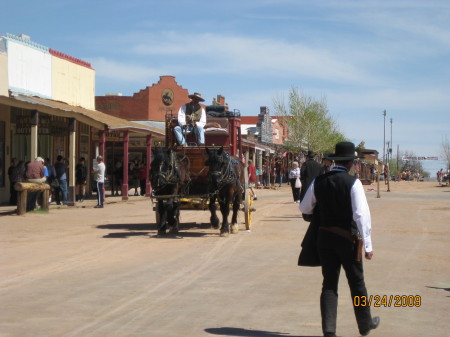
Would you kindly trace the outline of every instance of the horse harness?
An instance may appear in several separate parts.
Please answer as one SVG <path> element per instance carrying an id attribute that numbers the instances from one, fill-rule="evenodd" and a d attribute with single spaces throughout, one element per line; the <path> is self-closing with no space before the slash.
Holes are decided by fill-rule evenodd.
<path id="1" fill-rule="evenodd" d="M 160 185 L 159 188 L 155 188 L 155 192 L 156 192 L 162 189 L 168 185 L 175 184 L 179 183 L 180 182 L 179 169 L 180 169 L 179 164 L 181 162 L 187 157 L 185 155 L 181 160 L 177 161 L 176 158 L 177 153 L 173 152 L 170 155 L 170 159 L 168 167 L 168 169 L 165 173 L 163 170 L 164 161 L 161 161 L 158 172 L 156 176 L 161 177 L 164 182 L 164 184 Z"/>
<path id="2" fill-rule="evenodd" d="M 226 161 L 226 166 L 220 170 L 213 171 L 209 171 L 210 174 L 217 177 L 218 185 L 217 190 L 211 194 L 217 195 L 222 188 L 227 185 L 233 183 L 238 183 L 241 190 L 243 191 L 243 188 L 239 178 L 236 173 L 233 167 L 234 164 L 240 164 L 236 159 L 232 159 L 228 152 L 224 151 L 222 156 Z"/>

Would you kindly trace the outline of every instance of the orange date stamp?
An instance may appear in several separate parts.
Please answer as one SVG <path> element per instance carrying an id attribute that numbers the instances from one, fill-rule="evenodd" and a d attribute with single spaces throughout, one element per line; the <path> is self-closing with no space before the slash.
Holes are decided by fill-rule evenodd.
<path id="1" fill-rule="evenodd" d="M 370 295 L 368 296 L 355 296 L 353 299 L 353 305 L 356 307 L 360 306 L 383 307 L 420 307 L 422 304 L 421 295 Z"/>

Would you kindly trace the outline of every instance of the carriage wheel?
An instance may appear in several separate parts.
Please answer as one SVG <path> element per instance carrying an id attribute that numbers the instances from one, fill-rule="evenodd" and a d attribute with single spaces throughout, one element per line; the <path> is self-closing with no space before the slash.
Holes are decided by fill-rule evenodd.
<path id="1" fill-rule="evenodd" d="M 246 229 L 249 230 L 251 230 L 252 224 L 252 214 L 251 207 L 253 200 L 253 198 L 251 194 L 246 190 L 246 196 L 244 204 L 245 220 Z"/>
<path id="2" fill-rule="evenodd" d="M 246 230 L 251 230 L 252 225 L 252 221 L 251 206 L 253 199 L 249 192 L 248 181 L 248 172 L 246 168 L 244 172 L 245 182 L 244 202 L 244 206 L 245 222 Z"/>

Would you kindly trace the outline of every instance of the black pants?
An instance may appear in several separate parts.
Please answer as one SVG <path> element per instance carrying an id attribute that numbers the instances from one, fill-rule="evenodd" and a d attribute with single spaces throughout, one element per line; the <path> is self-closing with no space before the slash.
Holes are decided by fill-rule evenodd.
<path id="1" fill-rule="evenodd" d="M 145 180 L 140 180 L 140 195 L 143 196 L 146 194 L 146 180 L 144 179 Z"/>
<path id="2" fill-rule="evenodd" d="M 323 230 L 319 230 L 318 241 L 319 254 L 322 265 L 323 283 L 320 301 L 323 333 L 336 333 L 336 323 L 338 300 L 338 285 L 341 266 L 344 268 L 351 292 L 352 302 L 355 296 L 367 296 L 367 292 L 364 280 L 363 267 L 362 261 L 355 261 L 354 256 L 354 248 L 352 243 L 346 239 L 334 233 L 327 232 Z M 354 306 L 354 310 L 358 326 L 360 332 L 368 329 L 372 320 L 369 306 Z"/>
<path id="3" fill-rule="evenodd" d="M 294 201 L 300 200 L 300 188 L 296 188 L 295 186 L 296 178 L 293 178 L 289 179 L 292 190 L 293 197 Z"/>

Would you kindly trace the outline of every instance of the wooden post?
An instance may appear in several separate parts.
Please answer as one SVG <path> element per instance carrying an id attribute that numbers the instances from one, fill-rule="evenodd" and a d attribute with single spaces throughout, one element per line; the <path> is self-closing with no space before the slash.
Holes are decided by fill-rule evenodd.
<path id="1" fill-rule="evenodd" d="M 26 213 L 27 203 L 28 191 L 33 192 L 43 192 L 42 209 L 49 211 L 49 201 L 48 203 L 49 195 L 50 185 L 43 183 L 19 182 L 14 185 L 15 190 L 18 191 L 18 195 L 17 212 L 18 215 L 22 215 Z"/>
<path id="2" fill-rule="evenodd" d="M 150 133 L 146 138 L 147 161 L 146 166 L 146 192 L 145 196 L 150 198 L 152 190 L 149 174 L 152 157 L 151 158 L 152 153 L 151 140 L 152 136 Z"/>
<path id="3" fill-rule="evenodd" d="M 380 198 L 380 172 L 379 163 L 377 162 L 377 190 L 377 198 Z"/>
<path id="4" fill-rule="evenodd" d="M 76 159 L 76 131 L 77 127 L 75 118 L 70 118 L 68 127 L 69 129 L 69 168 L 68 191 L 68 206 L 74 206 L 76 198 L 75 195 L 76 191 L 75 190 L 75 167 L 77 162 Z"/>
<path id="5" fill-rule="evenodd" d="M 106 153 L 105 149 L 106 143 L 106 134 L 104 130 L 101 130 L 99 133 L 99 152 L 103 159 L 103 162 L 106 163 Z M 104 203 L 105 195 L 105 184 L 103 184 L 103 201 Z M 105 180 L 106 178 L 107 173 L 105 167 Z"/>
<path id="6" fill-rule="evenodd" d="M 125 131 L 124 133 L 123 146 L 123 174 L 122 195 L 122 200 L 128 200 L 128 189 L 129 191 L 128 182 L 128 163 L 129 143 L 129 131 Z"/>
<path id="7" fill-rule="evenodd" d="M 43 210 L 49 210 L 49 197 L 50 191 L 47 189 L 43 191 L 42 197 L 42 201 L 41 206 Z"/>
<path id="8" fill-rule="evenodd" d="M 30 157 L 30 161 L 32 161 L 38 156 L 37 151 L 38 153 L 38 130 L 39 112 L 36 110 L 32 110 L 31 113 L 31 118 L 30 122 L 31 126 L 31 136 Z"/>
<path id="9" fill-rule="evenodd" d="M 22 215 L 26 214 L 27 202 L 27 197 L 28 195 L 27 190 L 24 190 L 17 193 L 17 213 L 18 215 Z"/>

